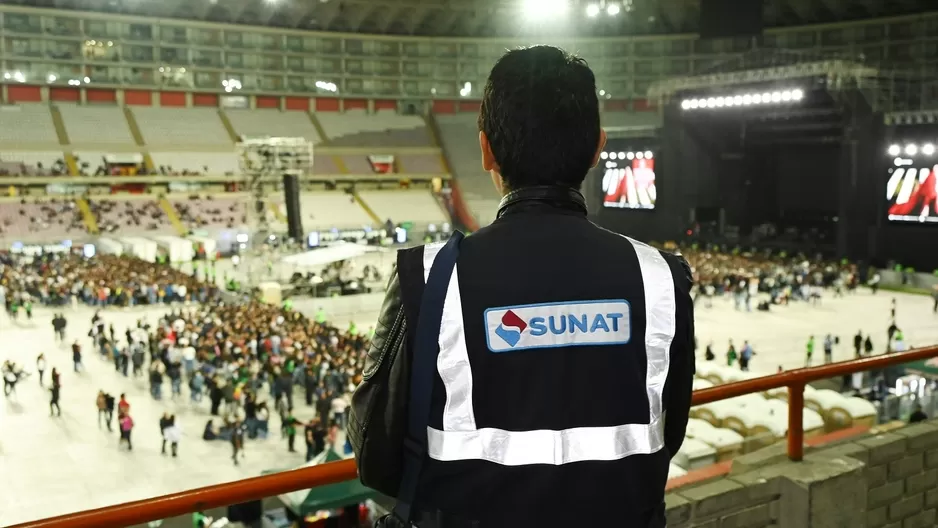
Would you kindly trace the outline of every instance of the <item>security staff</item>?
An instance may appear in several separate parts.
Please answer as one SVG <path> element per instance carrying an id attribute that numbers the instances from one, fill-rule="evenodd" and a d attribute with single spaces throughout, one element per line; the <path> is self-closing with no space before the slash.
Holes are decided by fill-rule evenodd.
<path id="1" fill-rule="evenodd" d="M 664 528 L 664 493 L 670 458 L 679 450 L 685 433 L 692 389 L 694 335 L 690 271 L 684 259 L 598 227 L 587 220 L 584 199 L 578 190 L 604 148 L 594 76 L 584 61 L 553 47 L 540 46 L 507 52 L 494 67 L 485 88 L 479 121 L 482 164 L 503 196 L 495 222 L 460 242 L 457 264 L 446 290 L 426 440 L 427 453 L 418 481 L 413 523 L 421 528 L 586 526 L 611 520 L 618 526 Z M 354 395 L 348 434 L 354 446 L 363 483 L 394 497 L 399 491 L 415 333 L 425 281 L 441 244 L 400 250 L 361 384 Z"/>

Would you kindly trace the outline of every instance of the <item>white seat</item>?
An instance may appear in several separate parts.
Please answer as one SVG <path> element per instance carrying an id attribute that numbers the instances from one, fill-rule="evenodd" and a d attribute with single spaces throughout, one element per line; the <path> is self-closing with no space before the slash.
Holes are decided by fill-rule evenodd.
<path id="1" fill-rule="evenodd" d="M 201 150 L 207 147 L 216 147 L 208 150 L 227 150 L 234 151 L 233 141 L 224 127 L 217 109 L 209 108 L 135 107 L 133 110 L 137 124 L 147 145 L 158 150 L 173 151 Z"/>
<path id="2" fill-rule="evenodd" d="M 399 191 L 361 191 L 360 195 L 364 202 L 369 205 L 379 218 L 384 219 L 391 218 L 395 223 L 410 222 L 421 224 L 440 224 L 448 221 L 443 210 L 429 191 L 421 190 L 403 190 Z"/>
<path id="3" fill-rule="evenodd" d="M 267 136 L 284 137 L 303 137 L 314 143 L 320 143 L 321 139 L 307 113 L 300 111 L 282 111 L 274 109 L 227 109 L 225 113 L 237 134 L 249 137 L 263 137 Z"/>
<path id="4" fill-rule="evenodd" d="M 36 104 L 0 105 L 0 144 L 20 144 L 33 143 L 54 146 L 59 144 L 49 105 L 34 103 Z"/>
<path id="5" fill-rule="evenodd" d="M 151 152 L 151 158 L 157 171 L 162 167 L 171 168 L 173 173 L 181 173 L 185 171 L 202 175 L 211 175 L 216 176 L 230 174 L 239 174 L 240 170 L 236 155 L 233 150 L 229 152 L 171 152 L 167 151 Z"/>
<path id="6" fill-rule="evenodd" d="M 337 191 L 331 192 L 307 192 L 301 193 L 300 206 L 304 229 L 311 230 L 325 230 L 333 228 L 346 229 L 359 229 L 365 226 L 373 226 L 374 222 L 364 209 L 350 195 Z"/>
<path id="7" fill-rule="evenodd" d="M 129 125 L 122 109 L 116 106 L 90 105 L 59 104 L 58 108 L 62 116 L 69 139 L 74 144 L 92 144 L 135 145 L 134 140 L 130 131 Z"/>
<path id="8" fill-rule="evenodd" d="M 355 145 L 379 147 L 384 146 L 431 146 L 431 140 L 424 121 L 420 116 L 399 115 L 393 112 L 381 112 L 369 114 L 362 110 L 350 110 L 343 113 L 331 112 L 316 113 L 317 118 L 332 145 Z"/>

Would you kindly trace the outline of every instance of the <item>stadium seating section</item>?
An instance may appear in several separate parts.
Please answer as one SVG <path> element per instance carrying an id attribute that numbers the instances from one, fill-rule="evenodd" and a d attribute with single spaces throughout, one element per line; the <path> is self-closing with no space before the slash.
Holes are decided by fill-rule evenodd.
<path id="1" fill-rule="evenodd" d="M 406 146 L 411 147 L 434 146 L 423 119 L 418 116 L 405 116 L 392 112 L 378 112 L 370 115 L 361 110 L 352 110 L 344 113 L 321 113 L 317 115 L 331 145 L 338 146 L 358 146 L 377 147 Z"/>
<path id="2" fill-rule="evenodd" d="M 263 109 L 256 110 L 238 109 L 225 110 L 225 112 L 236 134 L 250 138 L 255 137 L 275 136 L 288 137 L 303 137 L 317 145 L 322 141 L 308 113 L 292 111 L 286 112 L 277 110 Z"/>
<path id="3" fill-rule="evenodd" d="M 72 144 L 82 144 L 126 146 L 133 147 L 135 142 L 122 109 L 116 106 L 61 104 L 58 108 L 62 116 L 67 134 Z"/>
<path id="4" fill-rule="evenodd" d="M 478 128 L 476 122 L 476 116 L 472 114 L 436 115 L 441 141 L 453 174 L 457 178 L 467 206 L 475 215 L 480 225 L 485 226 L 494 219 L 500 198 L 493 186 L 490 176 L 482 169 L 479 152 Z"/>
<path id="5" fill-rule="evenodd" d="M 445 212 L 433 196 L 428 192 L 419 190 L 411 191 L 363 191 L 359 193 L 361 197 L 374 211 L 377 216 L 382 219 L 391 219 L 394 223 L 411 222 L 420 225 L 431 224 L 440 224 L 447 221 Z"/>

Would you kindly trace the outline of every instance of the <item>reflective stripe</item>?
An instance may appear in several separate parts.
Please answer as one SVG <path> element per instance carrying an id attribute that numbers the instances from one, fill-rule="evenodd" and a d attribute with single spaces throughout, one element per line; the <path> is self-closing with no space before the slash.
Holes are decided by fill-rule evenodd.
<path id="1" fill-rule="evenodd" d="M 647 360 L 646 386 L 649 405 L 650 423 L 599 427 L 582 427 L 560 430 L 512 431 L 493 428 L 476 429 L 472 398 L 473 378 L 466 344 L 457 267 L 448 287 L 440 333 L 440 350 L 437 366 L 446 391 L 446 401 L 443 413 L 443 431 L 428 426 L 428 451 L 431 458 L 441 461 L 482 460 L 509 466 L 541 464 L 556 465 L 585 461 L 615 460 L 638 454 L 655 453 L 664 446 L 664 419 L 662 394 L 669 368 L 669 353 L 676 326 L 676 303 L 673 277 L 669 266 L 658 251 L 642 243 L 628 239 L 635 249 L 643 281 L 646 329 L 644 338 Z M 435 243 L 424 248 L 424 263 L 425 281 L 440 246 Z"/>

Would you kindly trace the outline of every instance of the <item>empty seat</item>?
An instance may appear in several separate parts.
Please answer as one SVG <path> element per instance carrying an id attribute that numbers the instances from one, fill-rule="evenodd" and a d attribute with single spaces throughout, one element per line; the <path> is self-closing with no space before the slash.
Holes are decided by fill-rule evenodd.
<path id="1" fill-rule="evenodd" d="M 384 219 L 391 218 L 395 223 L 412 222 L 419 224 L 439 224 L 448 221 L 447 216 L 433 195 L 428 190 L 401 190 L 399 191 L 361 191 L 360 195 L 364 202 L 369 205 L 379 218 Z"/>
<path id="2" fill-rule="evenodd" d="M 135 107 L 133 111 L 144 140 L 149 147 L 163 147 L 159 150 L 173 150 L 165 147 L 176 147 L 176 150 L 197 150 L 201 147 L 217 147 L 215 150 L 227 147 L 234 151 L 233 143 L 221 120 L 217 109 L 207 108 Z"/>
<path id="3" fill-rule="evenodd" d="M 301 192 L 300 206 L 304 229 L 311 230 L 325 230 L 333 228 L 345 229 L 358 228 L 365 226 L 372 226 L 374 222 L 361 206 L 356 202 L 352 196 L 340 191 L 331 192 Z"/>
<path id="4" fill-rule="evenodd" d="M 122 108 L 116 106 L 60 104 L 58 106 L 70 141 L 74 144 L 135 145 L 134 140 Z"/>
<path id="5" fill-rule="evenodd" d="M 398 157 L 398 171 L 402 173 L 417 174 L 443 174 L 445 171 L 439 155 L 433 154 L 405 154 Z"/>
<path id="6" fill-rule="evenodd" d="M 315 114 L 329 139 L 330 145 L 341 146 L 432 146 L 432 140 L 422 117 L 400 115 L 393 112 L 379 112 L 375 114 L 368 114 L 361 110 L 351 110 L 344 113 L 335 113 L 325 112 Z"/>
<path id="7" fill-rule="evenodd" d="M 233 150 L 229 152 L 151 152 L 151 158 L 157 171 L 162 173 L 161 168 L 166 168 L 167 172 L 175 174 L 223 175 L 232 174 L 241 174 L 236 155 Z"/>
<path id="8" fill-rule="evenodd" d="M 49 105 L 38 104 L 0 105 L 0 144 L 24 144 L 28 143 L 47 144 L 51 146 L 59 144 Z"/>
<path id="9" fill-rule="evenodd" d="M 479 134 L 475 116 L 470 114 L 458 115 L 437 115 L 436 120 L 439 128 L 440 138 L 454 177 L 458 180 L 459 186 L 466 204 L 482 226 L 490 223 L 494 218 L 500 199 L 492 183 L 490 175 L 482 170 L 478 139 Z"/>
<path id="10" fill-rule="evenodd" d="M 302 137 L 318 144 L 321 140 L 307 113 L 300 111 L 282 111 L 274 109 L 231 109 L 224 111 L 237 134 L 249 137 L 262 137 L 266 136 L 279 137 Z"/>

